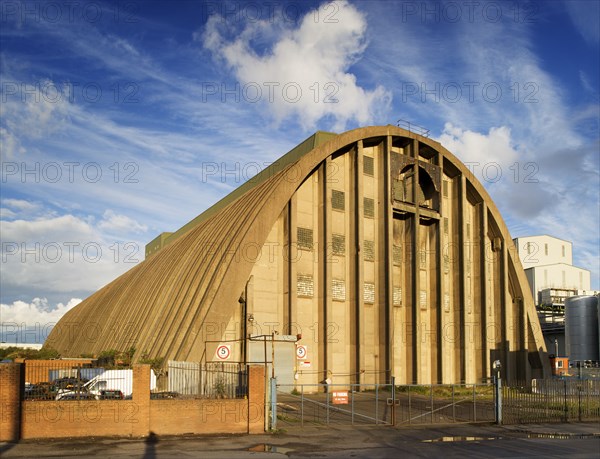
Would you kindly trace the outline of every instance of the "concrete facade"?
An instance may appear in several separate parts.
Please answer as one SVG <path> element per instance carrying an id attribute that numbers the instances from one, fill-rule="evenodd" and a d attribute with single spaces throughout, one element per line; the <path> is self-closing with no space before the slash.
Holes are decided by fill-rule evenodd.
<path id="1" fill-rule="evenodd" d="M 439 143 L 391 125 L 357 129 L 338 135 L 319 132 L 178 231 L 159 235 L 147 248 L 147 259 L 65 314 L 46 341 L 64 355 L 136 347 L 137 352 L 177 360 L 213 360 L 218 339 L 238 340 L 241 345 L 233 347 L 233 359 L 244 361 L 244 339 L 251 334 L 300 334 L 309 354 L 295 364 L 299 383 L 314 383 L 328 378 L 334 383 L 378 383 L 396 376 L 396 383 L 475 383 L 491 376 L 491 362 L 501 359 L 506 379 L 524 379 L 549 375 L 550 369 L 530 289 L 508 230 L 492 200 L 473 174 Z"/>

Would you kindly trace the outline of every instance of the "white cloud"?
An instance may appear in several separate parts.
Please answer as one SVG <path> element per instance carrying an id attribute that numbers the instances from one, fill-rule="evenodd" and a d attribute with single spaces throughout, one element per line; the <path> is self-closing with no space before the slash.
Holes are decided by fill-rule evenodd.
<path id="1" fill-rule="evenodd" d="M 2 207 L 1 209 L 0 207 L 0 218 L 5 219 L 11 219 L 15 217 L 16 215 L 16 213 L 10 209 Z"/>
<path id="2" fill-rule="evenodd" d="M 0 157 L 4 160 L 8 160 L 13 159 L 20 155 L 24 154 L 27 150 L 21 145 L 20 141 L 14 134 L 3 127 L 0 127 Z"/>
<path id="3" fill-rule="evenodd" d="M 82 301 L 81 299 L 73 298 L 66 303 L 68 304 L 59 303 L 52 307 L 48 304 L 47 298 L 35 298 L 29 303 L 19 300 L 15 301 L 11 304 L 0 304 L 0 308 L 3 327 L 8 323 L 26 324 L 26 326 L 32 326 L 38 323 L 43 324 L 57 322 L 63 315 Z"/>
<path id="4" fill-rule="evenodd" d="M 94 226 L 92 217 L 86 220 L 72 215 L 64 215 L 59 217 L 38 219 L 33 221 L 18 220 L 12 221 L 0 221 L 0 231 L 2 235 L 2 280 L 3 288 L 12 292 L 25 292 L 34 289 L 50 292 L 93 292 L 127 270 L 143 259 L 144 245 L 134 240 L 124 242 L 122 236 L 117 240 L 111 239 Z"/>
<path id="5" fill-rule="evenodd" d="M 261 53 L 257 53 L 252 44 L 252 39 L 265 29 L 270 29 L 266 35 L 273 34 L 273 28 L 280 27 L 265 20 L 248 24 L 236 39 L 225 38 L 232 33 L 220 16 L 214 15 L 209 18 L 202 38 L 204 47 L 209 49 L 217 59 L 222 59 L 234 72 L 238 80 L 249 89 L 260 88 L 262 95 L 259 99 L 268 106 L 277 123 L 289 117 L 296 117 L 305 129 L 313 128 L 317 122 L 325 117 L 334 118 L 333 129 L 343 130 L 348 122 L 353 121 L 363 126 L 372 122 L 378 112 L 384 112 L 390 107 L 391 95 L 381 85 L 370 91 L 358 85 L 356 75 L 348 70 L 361 57 L 367 45 L 366 40 L 367 21 L 364 15 L 346 1 L 339 1 L 335 3 L 337 10 L 332 18 L 328 4 L 323 4 L 317 12 L 312 11 L 306 14 L 296 29 L 282 29 L 274 43 Z M 256 91 L 245 99 L 255 99 Z"/>
<path id="6" fill-rule="evenodd" d="M 488 134 L 484 134 L 457 127 L 449 122 L 445 124 L 443 132 L 439 140 L 449 151 L 456 155 L 463 163 L 473 163 L 471 169 L 480 180 L 484 181 L 486 177 L 481 175 L 482 170 L 487 167 L 488 172 L 496 175 L 494 171 L 499 169 L 494 165 L 498 164 L 501 172 L 506 171 L 521 155 L 516 151 L 511 138 L 511 130 L 507 126 L 495 127 L 490 128 Z"/>
<path id="7" fill-rule="evenodd" d="M 141 225 L 135 220 L 127 216 L 118 214 L 111 210 L 106 210 L 103 215 L 103 219 L 98 223 L 98 228 L 109 232 L 130 233 L 128 232 L 142 233 L 146 232 L 148 228 L 146 225 Z"/>
<path id="8" fill-rule="evenodd" d="M 66 304 L 60 303 L 51 308 L 46 298 L 35 298 L 29 302 L 19 300 L 15 301 L 11 304 L 0 304 L 0 329 L 2 336 L 2 340 L 9 343 L 16 342 L 26 342 L 43 343 L 54 325 L 63 315 L 81 302 L 83 300 L 76 298 L 72 298 Z"/>
<path id="9" fill-rule="evenodd" d="M 19 199 L 12 199 L 8 198 L 6 199 L 2 199 L 2 203 L 7 206 L 13 209 L 20 211 L 33 211 L 39 208 L 39 204 L 30 202 L 30 201 Z"/>

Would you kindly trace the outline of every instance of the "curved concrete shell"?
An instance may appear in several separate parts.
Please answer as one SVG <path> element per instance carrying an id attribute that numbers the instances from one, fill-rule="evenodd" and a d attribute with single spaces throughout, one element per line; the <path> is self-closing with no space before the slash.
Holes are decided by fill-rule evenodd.
<path id="1" fill-rule="evenodd" d="M 332 376 L 335 382 L 383 382 L 395 375 L 397 383 L 477 382 L 490 376 L 492 361 L 500 359 L 507 379 L 524 379 L 549 374 L 545 347 L 528 284 L 508 230 L 491 198 L 470 171 L 439 143 L 392 125 L 356 129 L 339 135 L 318 132 L 267 169 L 175 233 L 164 233 L 147 245 L 147 259 L 85 300 L 62 318 L 46 342 L 66 356 L 135 347 L 137 353 L 177 360 L 212 360 L 218 340 L 231 340 L 234 359 L 244 361 L 244 337 L 253 334 L 301 334 L 310 355 L 311 370 L 302 373 L 299 382 L 312 383 Z"/>

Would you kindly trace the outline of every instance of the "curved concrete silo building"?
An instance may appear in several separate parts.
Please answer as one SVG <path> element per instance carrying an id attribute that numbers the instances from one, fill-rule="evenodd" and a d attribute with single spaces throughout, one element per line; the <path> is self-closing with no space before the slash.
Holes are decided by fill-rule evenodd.
<path id="1" fill-rule="evenodd" d="M 340 134 L 318 132 L 175 233 L 164 233 L 146 246 L 147 259 L 100 290 L 63 316 L 45 343 L 68 356 L 134 347 L 139 354 L 188 361 L 212 360 L 218 340 L 240 341 L 252 333 L 301 334 L 310 355 L 311 371 L 303 371 L 298 382 L 313 383 L 330 376 L 334 383 L 360 382 L 364 383 L 385 382 L 395 375 L 397 383 L 477 382 L 490 376 L 492 361 L 501 360 L 504 378 L 521 380 L 550 374 L 545 347 L 529 286 L 507 227 L 483 186 L 454 155 L 435 141 L 391 125 L 356 129 Z M 244 361 L 244 346 L 232 346 L 233 358 Z"/>

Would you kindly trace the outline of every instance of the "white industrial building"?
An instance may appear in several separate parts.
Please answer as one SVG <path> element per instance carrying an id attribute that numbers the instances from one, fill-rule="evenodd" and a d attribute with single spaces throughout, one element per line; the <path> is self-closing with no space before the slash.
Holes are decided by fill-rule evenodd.
<path id="1" fill-rule="evenodd" d="M 545 289 L 560 289 L 581 291 L 580 295 L 591 290 L 591 276 L 589 270 L 573 266 L 571 242 L 547 235 L 521 237 L 514 239 L 515 246 L 524 269 L 534 298 L 539 305 L 541 301 L 541 291 Z"/>
<path id="2" fill-rule="evenodd" d="M 546 235 L 516 237 L 513 241 L 524 269 L 536 306 L 540 323 L 547 349 L 558 356 L 566 356 L 565 327 L 565 302 L 567 298 L 582 295 L 593 295 L 598 292 L 591 289 L 591 275 L 589 270 L 572 265 L 572 242 Z"/>

